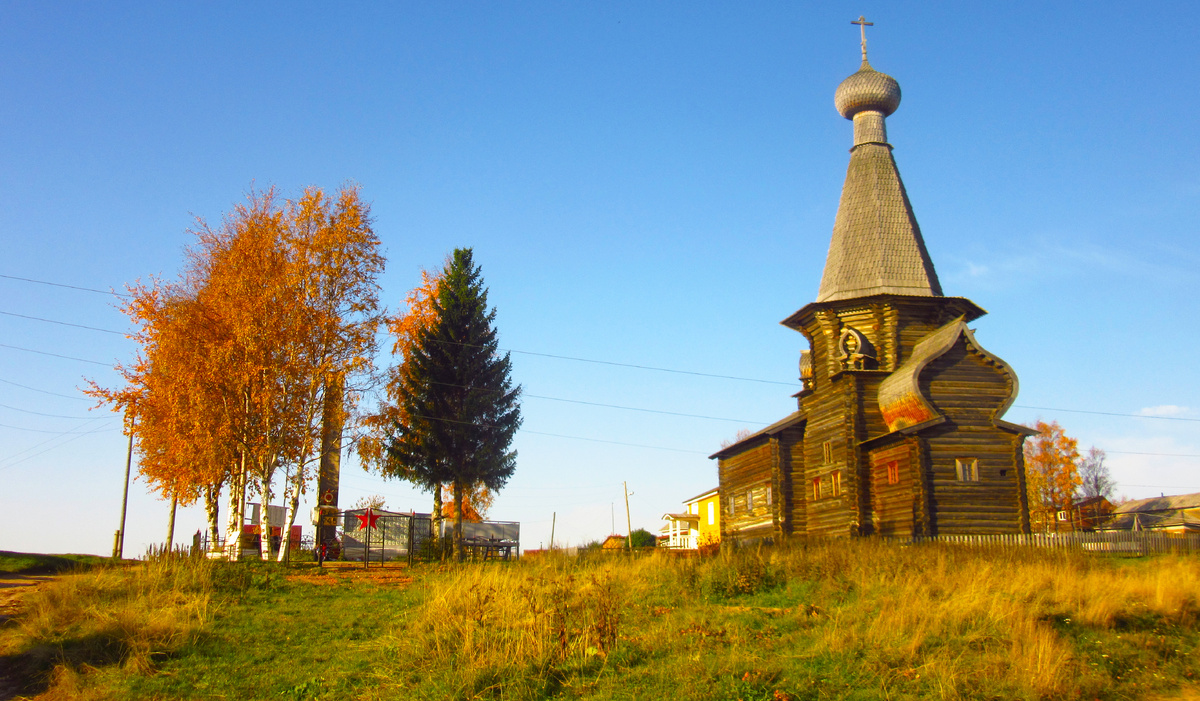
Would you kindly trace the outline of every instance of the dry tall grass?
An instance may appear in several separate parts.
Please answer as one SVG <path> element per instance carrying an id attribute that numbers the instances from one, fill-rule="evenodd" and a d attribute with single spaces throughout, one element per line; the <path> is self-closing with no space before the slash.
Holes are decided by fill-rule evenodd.
<path id="1" fill-rule="evenodd" d="M 904 547 L 869 541 L 842 541 L 799 547 L 745 551 L 700 561 L 660 557 L 583 561 L 548 558 L 514 567 L 468 567 L 425 579 L 425 598 L 385 639 L 390 661 L 380 672 L 381 693 L 403 690 L 414 696 L 536 698 L 568 690 L 606 696 L 604 678 L 640 679 L 637 684 L 682 698 L 715 698 L 722 679 L 745 686 L 729 692 L 732 698 L 838 698 L 839 694 L 814 690 L 839 673 L 847 685 L 872 687 L 879 698 L 1094 698 L 1154 682 L 1146 670 L 1189 653 L 1173 649 L 1179 638 L 1163 635 L 1169 629 L 1195 630 L 1200 590 L 1200 564 L 1195 559 L 1165 556 L 1133 564 L 1086 555 L 1028 549 L 972 549 L 950 546 Z M 1160 689 L 1182 680 L 1160 679 Z M 671 679 L 690 679 L 694 684 L 672 684 Z M 1182 668 L 1196 668 L 1193 654 Z"/>
<path id="2" fill-rule="evenodd" d="M 1131 560 L 1027 548 L 981 549 L 943 545 L 907 547 L 862 540 L 726 552 L 707 558 L 598 556 L 532 558 L 514 564 L 415 567 L 406 588 L 386 599 L 373 579 L 338 578 L 336 587 L 294 579 L 278 595 L 313 597 L 287 615 L 273 616 L 281 602 L 271 585 L 265 596 L 226 598 L 279 575 L 276 568 L 172 559 L 66 577 L 33 597 L 12 645 L 52 680 L 47 698 L 106 698 L 135 688 L 147 698 L 162 697 L 146 673 L 159 668 L 194 682 L 222 673 L 222 695 L 324 698 L 324 686 L 337 686 L 339 698 L 653 698 L 794 701 L 801 699 L 1137 699 L 1168 694 L 1200 675 L 1200 559 L 1168 556 Z M 227 601 L 230 627 L 241 617 L 272 629 L 257 640 L 284 655 L 298 654 L 290 636 L 326 624 L 325 606 L 370 610 L 377 627 L 342 636 L 328 629 L 324 644 L 338 646 L 338 665 L 311 669 L 313 676 L 275 690 L 269 682 L 242 686 L 224 670 L 237 669 L 238 649 L 187 646 Z"/>
<path id="3" fill-rule="evenodd" d="M 47 583 L 26 599 L 14 633 L 6 641 L 7 651 L 33 691 L 49 689 L 44 698 L 79 698 L 84 694 L 77 686 L 79 670 L 118 666 L 131 673 L 144 674 L 153 670 L 156 661 L 172 655 L 195 636 L 211 617 L 215 569 L 205 562 L 169 556 L 155 558 L 131 567 L 111 567 L 65 576 Z"/>

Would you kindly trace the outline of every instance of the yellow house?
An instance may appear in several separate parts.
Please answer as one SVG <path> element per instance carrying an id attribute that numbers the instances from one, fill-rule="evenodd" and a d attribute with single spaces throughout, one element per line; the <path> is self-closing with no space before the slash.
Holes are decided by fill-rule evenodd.
<path id="1" fill-rule="evenodd" d="M 680 513 L 667 513 L 662 517 L 666 523 L 662 531 L 666 538 L 666 546 L 677 549 L 695 549 L 720 542 L 720 519 L 719 488 L 714 488 L 685 501 L 685 511 Z"/>

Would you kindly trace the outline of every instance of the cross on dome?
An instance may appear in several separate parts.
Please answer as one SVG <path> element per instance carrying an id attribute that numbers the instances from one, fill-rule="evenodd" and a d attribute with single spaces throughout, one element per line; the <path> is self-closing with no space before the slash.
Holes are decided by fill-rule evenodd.
<path id="1" fill-rule="evenodd" d="M 860 15 L 859 19 L 850 23 L 854 25 L 859 25 L 860 29 L 861 42 L 862 58 L 865 63 L 867 60 L 867 44 L 865 34 L 865 26 L 873 26 L 873 22 L 869 22 L 865 20 L 865 16 Z"/>

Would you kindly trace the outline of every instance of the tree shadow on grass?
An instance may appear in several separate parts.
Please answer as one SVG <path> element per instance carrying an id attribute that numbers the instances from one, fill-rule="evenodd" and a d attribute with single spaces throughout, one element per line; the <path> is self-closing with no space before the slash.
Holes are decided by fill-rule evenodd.
<path id="1" fill-rule="evenodd" d="M 0 701 L 5 701 L 21 696 L 35 696 L 48 691 L 54 680 L 57 668 L 63 667 L 82 673 L 89 669 L 123 666 L 135 673 L 150 673 L 158 663 L 180 656 L 193 645 L 200 642 L 194 635 L 190 644 L 169 652 L 138 649 L 118 630 L 95 633 L 63 641 L 56 645 L 40 644 L 22 652 L 0 656 Z"/>

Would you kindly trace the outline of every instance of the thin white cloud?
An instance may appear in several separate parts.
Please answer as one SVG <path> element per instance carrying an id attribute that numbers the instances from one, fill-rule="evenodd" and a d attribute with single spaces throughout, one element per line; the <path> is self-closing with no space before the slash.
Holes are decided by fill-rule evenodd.
<path id="1" fill-rule="evenodd" d="M 1173 405 L 1160 405 L 1158 406 L 1148 407 L 1140 409 L 1137 413 L 1143 416 L 1176 416 L 1190 412 L 1188 407 Z"/>

